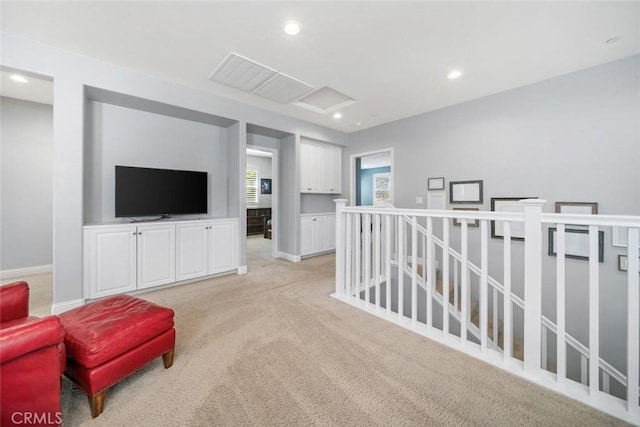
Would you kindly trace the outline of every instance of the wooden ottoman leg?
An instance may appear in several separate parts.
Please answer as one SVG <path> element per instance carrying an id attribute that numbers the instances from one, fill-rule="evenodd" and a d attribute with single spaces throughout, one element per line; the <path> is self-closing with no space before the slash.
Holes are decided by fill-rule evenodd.
<path id="1" fill-rule="evenodd" d="M 88 396 L 89 400 L 91 411 L 92 418 L 96 418 L 98 416 L 103 412 L 105 396 L 106 396 L 106 390 L 104 390 L 92 397 Z"/>
<path id="2" fill-rule="evenodd" d="M 174 349 L 172 349 L 166 353 L 162 355 L 164 367 L 167 369 L 171 367 L 173 363 L 174 353 Z"/>

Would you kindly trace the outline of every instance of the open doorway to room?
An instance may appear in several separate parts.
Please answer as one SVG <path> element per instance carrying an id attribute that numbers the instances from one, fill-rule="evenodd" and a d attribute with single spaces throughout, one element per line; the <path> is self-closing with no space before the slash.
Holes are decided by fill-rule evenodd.
<path id="1" fill-rule="evenodd" d="M 394 183 L 393 174 L 393 148 L 376 151 L 351 155 L 351 185 L 350 204 L 356 206 L 388 206 L 393 204 L 393 187 Z"/>
<path id="2" fill-rule="evenodd" d="M 0 285 L 22 280 L 27 281 L 30 287 L 30 315 L 41 316 L 50 314 L 53 300 L 53 281 L 52 277 L 53 261 L 53 83 L 51 79 L 11 69 L 1 68 L 0 73 L 0 162 L 0 228 L 2 232 L 0 243 Z"/>
<path id="3" fill-rule="evenodd" d="M 278 190 L 277 182 L 278 172 L 278 153 L 277 149 L 256 146 L 248 144 L 246 152 L 246 169 L 245 173 L 246 185 L 246 206 L 247 262 L 249 263 L 272 258 L 277 256 L 277 240 L 276 225 Z"/>

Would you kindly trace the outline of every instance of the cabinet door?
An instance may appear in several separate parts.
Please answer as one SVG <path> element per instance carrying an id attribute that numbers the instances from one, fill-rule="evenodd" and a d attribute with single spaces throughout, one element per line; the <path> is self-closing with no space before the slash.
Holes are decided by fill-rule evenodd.
<path id="1" fill-rule="evenodd" d="M 328 192 L 334 194 L 340 194 L 342 191 L 341 187 L 342 177 L 342 149 L 335 147 L 329 147 L 326 154 L 327 164 L 326 176 L 328 177 Z"/>
<path id="2" fill-rule="evenodd" d="M 336 219 L 335 215 L 325 216 L 325 250 L 331 250 L 335 249 L 336 227 Z"/>
<path id="3" fill-rule="evenodd" d="M 121 226 L 119 227 L 105 227 L 98 229 L 93 229 L 85 231 L 85 244 L 88 250 L 84 268 L 89 282 L 89 298 L 96 298 L 136 290 L 136 226 Z"/>
<path id="4" fill-rule="evenodd" d="M 176 225 L 176 239 L 177 243 L 176 256 L 176 280 L 179 281 L 205 276 L 208 274 L 208 241 L 209 227 L 208 223 L 186 223 Z"/>
<path id="5" fill-rule="evenodd" d="M 301 255 L 309 254 L 313 252 L 313 217 L 304 216 L 306 217 L 301 217 Z"/>
<path id="6" fill-rule="evenodd" d="M 237 238 L 237 222 L 215 222 L 209 224 L 209 274 L 213 274 L 231 270 L 237 267 L 238 263 L 238 258 L 237 249 L 238 245 Z"/>
<path id="7" fill-rule="evenodd" d="M 325 250 L 325 243 L 326 239 L 325 232 L 325 217 L 321 216 L 317 217 L 312 217 L 312 252 L 316 253 L 321 252 Z"/>
<path id="8" fill-rule="evenodd" d="M 175 281 L 175 224 L 169 225 L 152 225 L 138 226 L 138 289 L 147 288 L 173 282 Z"/>
<path id="9" fill-rule="evenodd" d="M 318 145 L 302 142 L 300 145 L 300 192 L 305 193 L 318 193 L 321 191 L 322 171 L 322 150 Z"/>

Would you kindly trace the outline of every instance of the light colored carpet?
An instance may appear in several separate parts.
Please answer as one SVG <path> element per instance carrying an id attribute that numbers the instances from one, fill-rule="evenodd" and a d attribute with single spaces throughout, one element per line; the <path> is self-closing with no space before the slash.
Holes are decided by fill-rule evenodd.
<path id="1" fill-rule="evenodd" d="M 249 238 L 249 274 L 242 276 L 233 275 L 143 294 L 145 299 L 174 308 L 176 314 L 177 346 L 174 367 L 165 371 L 160 358 L 107 391 L 104 414 L 92 421 L 86 397 L 67 380 L 63 381 L 63 419 L 66 426 L 111 426 L 312 425 L 403 425 L 492 425 L 581 426 L 624 425 L 620 421 L 571 400 L 512 376 L 472 358 L 404 330 L 330 298 L 334 280 L 334 255 L 319 256 L 296 264 L 268 257 L 263 239 Z M 47 304 L 34 301 L 33 307 Z"/>

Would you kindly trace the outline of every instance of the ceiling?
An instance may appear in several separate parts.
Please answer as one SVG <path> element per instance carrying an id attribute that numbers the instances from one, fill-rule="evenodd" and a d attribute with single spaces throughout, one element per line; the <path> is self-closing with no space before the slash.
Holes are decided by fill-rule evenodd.
<path id="1" fill-rule="evenodd" d="M 343 2 L 190 2 L 186 1 L 102 2 L 23 2 L 1 1 L 1 30 L 133 69 L 221 96 L 346 132 L 351 132 L 448 106 L 640 53 L 640 2 L 405 2 L 399 1 Z M 317 88 L 327 86 L 358 101 L 341 109 L 342 119 L 289 104 L 283 104 L 212 81 L 208 78 L 231 51 Z M 296 37 L 285 34 L 283 28 L 288 19 L 299 22 L 302 30 Z M 462 70 L 463 76 L 450 81 L 446 75 L 453 69 Z M 605 43 L 617 35 L 622 38 L 616 43 Z"/>

